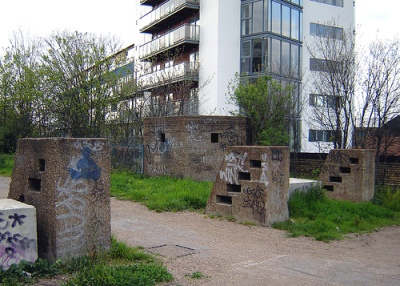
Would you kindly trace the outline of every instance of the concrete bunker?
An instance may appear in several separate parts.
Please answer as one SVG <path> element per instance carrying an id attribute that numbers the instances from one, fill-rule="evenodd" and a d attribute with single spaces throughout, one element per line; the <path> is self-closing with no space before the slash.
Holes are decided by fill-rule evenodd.
<path id="1" fill-rule="evenodd" d="M 16 200 L 34 206 L 37 214 L 38 256 L 53 262 L 59 258 L 68 259 L 94 253 L 101 249 L 108 249 L 111 243 L 110 206 L 110 147 L 105 139 L 42 138 L 40 139 L 20 139 L 17 148 L 13 173 L 8 198 Z"/>
<path id="2" fill-rule="evenodd" d="M 207 214 L 220 214 L 226 216 L 234 216 L 238 222 L 253 222 L 264 226 L 268 226 L 277 221 L 283 221 L 289 218 L 287 203 L 289 184 L 289 149 L 285 147 L 238 146 L 227 148 L 218 174 L 207 204 L 206 211 Z"/>
<path id="3" fill-rule="evenodd" d="M 322 186 L 326 190 L 329 197 L 336 199 L 347 200 L 355 202 L 364 201 L 368 201 L 372 199 L 374 195 L 375 176 L 374 172 L 375 168 L 375 151 L 371 149 L 335 149 L 330 151 L 320 173 L 318 180 L 322 182 Z"/>

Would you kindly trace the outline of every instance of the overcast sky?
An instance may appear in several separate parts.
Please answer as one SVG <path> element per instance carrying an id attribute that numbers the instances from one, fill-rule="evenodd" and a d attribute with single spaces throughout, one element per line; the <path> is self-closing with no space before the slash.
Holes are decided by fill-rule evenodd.
<path id="1" fill-rule="evenodd" d="M 134 39 L 133 33 L 135 1 L 131 0 L 70 0 L 66 1 L 60 0 L 2 0 L 0 7 L 0 48 L 6 47 L 13 32 L 20 29 L 32 36 L 47 36 L 56 30 L 64 30 L 86 32 L 108 35 L 115 35 L 121 39 L 123 48 L 133 43 Z M 361 32 L 364 41 L 369 41 L 375 38 L 376 33 L 379 29 L 379 36 L 387 38 L 396 34 L 400 35 L 400 0 L 356 0 L 356 24 L 361 26 Z M 329 4 L 323 7 L 329 8 Z M 343 0 L 350 3 L 350 0 Z"/>

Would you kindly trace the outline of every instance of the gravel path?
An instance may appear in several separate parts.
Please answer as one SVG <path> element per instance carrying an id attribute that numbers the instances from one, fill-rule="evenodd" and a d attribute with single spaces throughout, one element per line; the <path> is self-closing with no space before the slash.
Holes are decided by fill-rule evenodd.
<path id="1" fill-rule="evenodd" d="M 227 285 L 400 285 L 400 227 L 385 228 L 376 232 L 329 243 L 319 242 L 311 238 L 286 238 L 285 232 L 270 228 L 240 225 L 236 223 L 217 219 L 212 219 L 202 214 L 192 212 L 164 213 L 154 212 L 137 203 L 116 200 L 111 198 L 112 220 L 112 232 L 118 239 L 132 246 L 143 246 L 148 251 L 160 255 L 168 269 L 176 279 L 167 285 L 208 285 L 212 286 Z M 5 198 L 9 183 L 9 178 L 0 177 L 0 198 Z M 194 272 L 201 272 L 205 277 L 197 279 L 187 277 Z"/>

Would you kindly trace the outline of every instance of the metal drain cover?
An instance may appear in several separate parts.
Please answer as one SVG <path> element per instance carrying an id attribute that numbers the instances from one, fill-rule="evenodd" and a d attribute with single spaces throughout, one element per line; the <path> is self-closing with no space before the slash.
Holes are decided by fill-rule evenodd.
<path id="1" fill-rule="evenodd" d="M 146 250 L 151 253 L 160 255 L 166 257 L 173 258 L 177 258 L 189 255 L 195 254 L 196 252 L 195 250 L 190 248 L 178 245 L 167 245 L 166 244 L 162 245 L 148 248 Z"/>

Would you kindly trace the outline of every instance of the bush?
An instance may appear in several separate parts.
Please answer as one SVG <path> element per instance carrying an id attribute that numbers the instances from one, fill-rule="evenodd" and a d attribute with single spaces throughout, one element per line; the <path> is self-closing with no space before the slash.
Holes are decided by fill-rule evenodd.
<path id="1" fill-rule="evenodd" d="M 396 189 L 396 190 L 393 189 L 389 186 L 377 186 L 375 190 L 375 193 L 373 201 L 374 204 L 379 205 L 394 211 L 400 212 L 400 189 Z"/>

